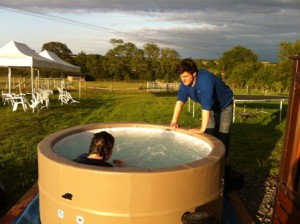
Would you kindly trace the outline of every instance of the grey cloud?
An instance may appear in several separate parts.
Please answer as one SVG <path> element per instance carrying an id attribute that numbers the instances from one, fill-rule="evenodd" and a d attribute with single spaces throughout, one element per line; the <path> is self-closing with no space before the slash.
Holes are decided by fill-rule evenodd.
<path id="1" fill-rule="evenodd" d="M 299 0 L 251 0 L 247 1 L 235 0 L 173 0 L 151 0 L 153 1 L 145 0 L 88 0 L 84 1 L 80 0 L 54 0 L 50 1 L 42 0 L 25 0 L 21 1 L 17 0 L 10 0 L 8 4 L 13 4 L 20 7 L 41 9 L 56 10 L 60 9 L 69 11 L 78 9 L 92 11 L 106 10 L 131 11 L 161 12 L 172 11 L 188 11 L 192 12 L 200 10 L 208 10 L 212 9 L 220 11 L 234 11 L 238 10 L 242 13 L 252 12 L 250 13 L 268 13 L 268 11 L 279 10 L 285 8 L 300 8 Z"/>
<path id="2" fill-rule="evenodd" d="M 204 0 L 142 0 L 88 0 L 84 1 L 80 0 L 54 0 L 50 1 L 26 0 L 20 0 L 0 1 L 0 3 L 5 3 L 48 13 L 68 11 L 70 13 L 108 12 L 113 11 L 117 11 L 125 13 L 146 16 L 153 21 L 175 23 L 178 26 L 159 28 L 141 27 L 127 33 L 120 37 L 128 41 L 143 43 L 150 42 L 155 42 L 162 46 L 167 46 L 176 49 L 183 57 L 187 56 L 203 58 L 219 58 L 223 52 L 239 44 L 244 46 L 252 50 L 259 55 L 262 60 L 268 59 L 276 61 L 279 42 L 288 41 L 293 42 L 300 38 L 300 0 L 294 0 Z M 111 33 L 115 33 L 117 39 L 120 33 L 108 27 Z"/>
<path id="3" fill-rule="evenodd" d="M 283 41 L 288 41 L 293 42 L 300 38 L 299 27 L 299 20 L 295 19 L 300 16 L 296 10 L 285 10 L 255 17 L 250 14 L 239 15 L 233 12 L 211 13 L 206 14 L 202 12 L 195 12 L 193 16 L 189 17 L 187 13 L 183 13 L 177 17 L 176 13 L 162 14 L 159 20 L 176 20 L 178 24 L 177 28 L 161 30 L 156 30 L 151 29 L 151 33 L 146 29 L 138 31 L 143 36 L 157 38 L 156 43 L 161 40 L 168 41 L 176 49 L 185 49 L 179 51 L 185 54 L 191 54 L 196 55 L 200 58 L 218 58 L 222 52 L 228 50 L 237 45 L 242 45 L 252 50 L 259 55 L 260 59 L 276 61 L 278 52 L 279 43 Z M 188 27 L 180 26 L 182 24 L 193 24 L 192 29 Z M 206 28 L 201 24 L 207 24 Z M 209 26 L 215 27 L 209 30 Z"/>

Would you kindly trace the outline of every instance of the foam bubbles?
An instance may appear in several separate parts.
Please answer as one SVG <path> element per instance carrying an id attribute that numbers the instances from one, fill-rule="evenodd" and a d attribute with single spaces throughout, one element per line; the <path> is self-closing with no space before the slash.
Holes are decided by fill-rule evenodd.
<path id="1" fill-rule="evenodd" d="M 54 147 L 54 151 L 67 158 L 72 159 L 85 152 L 88 152 L 89 145 L 94 133 L 101 131 L 106 131 L 112 134 L 115 138 L 115 145 L 113 154 L 109 161 L 110 162 L 114 159 L 120 159 L 125 161 L 126 166 L 145 168 L 160 168 L 169 167 L 194 161 L 206 157 L 211 152 L 211 148 L 207 143 L 202 140 L 189 135 L 160 129 L 150 128 L 141 128 L 128 127 L 124 128 L 115 128 L 99 129 L 88 132 L 84 132 L 68 136 L 56 143 Z"/>

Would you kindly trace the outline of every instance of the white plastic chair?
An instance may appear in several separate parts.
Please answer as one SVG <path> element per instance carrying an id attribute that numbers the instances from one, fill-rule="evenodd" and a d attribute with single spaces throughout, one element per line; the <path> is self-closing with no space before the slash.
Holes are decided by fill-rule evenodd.
<path id="1" fill-rule="evenodd" d="M 62 101 L 61 102 L 61 104 L 66 104 L 77 103 L 81 103 L 78 101 L 73 99 L 71 95 L 68 91 L 63 91 L 61 88 L 57 87 L 58 91 L 59 91 L 59 95 L 58 100 Z"/>
<path id="2" fill-rule="evenodd" d="M 2 102 L 5 103 L 5 100 L 8 96 L 10 94 L 3 91 L 2 92 Z"/>
<path id="3" fill-rule="evenodd" d="M 33 93 L 32 97 L 31 104 L 27 101 L 26 101 L 29 107 L 32 109 L 32 110 L 34 114 L 35 109 L 39 112 L 41 108 L 41 102 L 37 97 L 35 93 Z"/>
<path id="4" fill-rule="evenodd" d="M 53 91 L 48 89 L 44 90 L 42 90 L 41 93 L 41 101 L 43 105 L 45 101 L 45 107 L 47 107 L 47 109 L 50 105 L 50 101 L 49 96 L 52 95 L 53 95 Z"/>
<path id="5" fill-rule="evenodd" d="M 61 102 L 61 104 L 68 104 L 67 100 L 66 99 L 66 94 L 67 92 L 62 90 L 60 87 L 57 87 L 59 93 L 58 100 L 62 101 Z"/>
<path id="6" fill-rule="evenodd" d="M 4 93 L 2 90 L 2 100 L 4 105 L 9 104 L 13 105 L 13 101 L 12 97 L 16 95 L 14 93 L 8 94 L 10 93 Z"/>
<path id="7" fill-rule="evenodd" d="M 22 105 L 24 111 L 27 111 L 26 98 L 25 99 L 26 95 L 22 94 L 19 94 L 19 95 L 12 96 L 11 98 L 13 107 L 13 111 L 16 111 L 19 105 Z"/>
<path id="8" fill-rule="evenodd" d="M 73 103 L 81 103 L 78 101 L 73 99 L 70 93 L 69 92 L 65 91 L 67 92 L 66 95 L 66 96 L 68 103 L 72 104 Z"/>

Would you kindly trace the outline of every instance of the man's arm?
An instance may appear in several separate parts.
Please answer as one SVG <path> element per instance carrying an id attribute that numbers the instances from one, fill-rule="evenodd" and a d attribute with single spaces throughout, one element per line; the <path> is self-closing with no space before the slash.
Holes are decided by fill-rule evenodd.
<path id="1" fill-rule="evenodd" d="M 204 133 L 207 127 L 210 117 L 210 111 L 206 110 L 202 110 L 202 115 L 201 128 L 199 129 L 188 129 L 191 131 L 195 133 Z"/>
<path id="2" fill-rule="evenodd" d="M 205 132 L 206 129 L 210 118 L 210 111 L 206 110 L 202 110 L 202 116 L 201 127 L 200 131 L 201 129 L 202 133 Z"/>
<path id="3" fill-rule="evenodd" d="M 177 101 L 175 105 L 175 106 L 173 114 L 172 120 L 170 124 L 171 128 L 172 127 L 178 128 L 178 119 L 180 115 L 182 108 L 184 104 L 185 103 L 181 101 Z"/>

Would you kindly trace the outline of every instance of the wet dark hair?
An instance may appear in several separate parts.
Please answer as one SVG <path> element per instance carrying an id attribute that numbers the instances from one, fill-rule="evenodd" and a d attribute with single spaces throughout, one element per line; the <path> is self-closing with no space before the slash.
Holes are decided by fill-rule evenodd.
<path id="1" fill-rule="evenodd" d="M 190 58 L 185 58 L 187 59 L 183 59 L 178 65 L 176 71 L 177 75 L 181 75 L 182 73 L 187 72 L 192 75 L 193 75 L 193 74 L 198 72 L 198 69 L 196 63 Z"/>
<path id="2" fill-rule="evenodd" d="M 107 160 L 106 159 L 106 156 L 113 150 L 114 144 L 114 137 L 110 134 L 104 131 L 101 131 L 101 132 L 94 134 L 94 136 L 92 140 L 90 145 L 89 154 L 96 154 L 101 156 L 103 161 Z"/>

